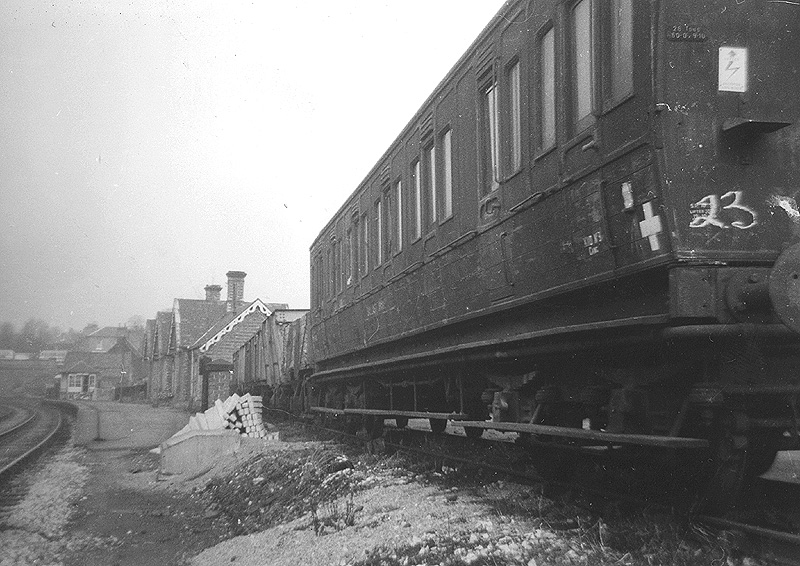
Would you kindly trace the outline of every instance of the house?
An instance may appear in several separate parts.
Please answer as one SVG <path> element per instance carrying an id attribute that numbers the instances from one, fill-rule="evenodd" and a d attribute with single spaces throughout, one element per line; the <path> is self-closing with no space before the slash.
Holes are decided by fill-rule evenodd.
<path id="1" fill-rule="evenodd" d="M 203 334 L 189 349 L 190 377 L 190 395 L 193 403 L 201 407 L 208 406 L 218 398 L 226 398 L 230 393 L 230 382 L 218 379 L 210 392 L 206 383 L 205 387 L 200 370 L 200 360 L 204 358 L 219 366 L 220 362 L 231 363 L 235 352 L 258 332 L 265 320 L 277 310 L 285 310 L 288 305 L 280 303 L 264 303 L 259 298 L 243 307 L 237 312 L 229 313 Z"/>
<path id="2" fill-rule="evenodd" d="M 142 383 L 146 375 L 143 369 L 141 353 L 128 341 L 126 335 L 116 335 L 112 326 L 104 332 L 94 333 L 85 337 L 71 350 L 66 354 L 61 371 L 58 375 L 60 383 L 60 397 L 68 399 L 115 400 L 117 388 L 128 387 Z"/>
<path id="3" fill-rule="evenodd" d="M 223 364 L 231 361 L 233 351 L 258 327 L 265 316 L 275 308 L 282 308 L 287 305 L 243 300 L 245 272 L 230 270 L 227 274 L 227 300 L 221 300 L 221 285 L 209 285 L 205 287 L 206 299 L 174 299 L 172 310 L 159 313 L 145 324 L 144 355 L 149 380 L 148 395 L 152 401 L 167 400 L 173 405 L 193 409 L 202 405 L 202 385 L 199 378 L 200 360 L 203 356 Z"/>

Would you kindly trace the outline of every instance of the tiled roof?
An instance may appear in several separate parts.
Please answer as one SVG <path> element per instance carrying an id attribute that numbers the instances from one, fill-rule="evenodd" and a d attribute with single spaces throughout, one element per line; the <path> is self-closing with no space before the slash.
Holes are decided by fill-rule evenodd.
<path id="1" fill-rule="evenodd" d="M 216 323 L 208 329 L 192 344 L 191 348 L 197 348 L 203 344 L 216 334 L 237 317 L 240 313 L 250 306 L 245 304 L 238 312 L 232 313 L 226 313 L 226 315 Z"/>
<path id="2" fill-rule="evenodd" d="M 155 329 L 156 319 L 148 319 L 145 323 L 144 331 L 143 344 L 142 350 L 144 355 L 149 356 L 153 355 L 153 341 Z"/>
<path id="3" fill-rule="evenodd" d="M 167 353 L 169 342 L 169 334 L 172 317 L 172 313 L 168 311 L 162 311 L 157 313 L 155 322 L 158 332 L 158 344 L 156 345 L 158 353 L 162 355 Z"/>
<path id="4" fill-rule="evenodd" d="M 65 359 L 68 352 L 67 350 L 44 350 L 40 352 L 39 357 L 40 360 L 53 360 L 59 363 L 63 363 Z"/>
<path id="5" fill-rule="evenodd" d="M 73 350 L 84 352 L 107 352 L 116 345 L 121 338 L 115 337 L 106 337 L 89 335 L 81 340 Z"/>
<path id="6" fill-rule="evenodd" d="M 226 315 L 226 301 L 212 301 L 189 299 L 175 299 L 173 311 L 177 324 L 176 347 L 189 347 L 211 327 Z"/>
<path id="7" fill-rule="evenodd" d="M 191 348 L 196 348 L 201 347 L 216 336 L 224 331 L 227 326 L 233 322 L 248 310 L 257 310 L 261 311 L 261 307 L 265 307 L 270 313 L 287 306 L 285 303 L 265 303 L 259 299 L 243 305 L 239 310 L 234 313 L 228 313 L 221 319 L 205 332 L 192 344 Z"/>
<path id="8" fill-rule="evenodd" d="M 109 327 L 100 328 L 88 335 L 91 337 L 108 338 L 118 338 L 127 337 L 128 331 L 125 327 Z"/>

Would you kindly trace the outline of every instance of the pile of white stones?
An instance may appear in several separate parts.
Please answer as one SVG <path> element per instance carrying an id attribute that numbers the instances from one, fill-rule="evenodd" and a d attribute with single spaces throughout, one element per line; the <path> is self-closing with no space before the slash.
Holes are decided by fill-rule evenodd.
<path id="1" fill-rule="evenodd" d="M 207 430 L 232 429 L 244 436 L 256 438 L 267 438 L 269 434 L 262 418 L 262 410 L 263 406 L 262 397 L 248 394 L 241 396 L 234 394 L 223 401 L 217 399 L 212 407 L 205 411 L 197 413 L 189 419 L 189 423 L 175 435 L 195 430 Z"/>

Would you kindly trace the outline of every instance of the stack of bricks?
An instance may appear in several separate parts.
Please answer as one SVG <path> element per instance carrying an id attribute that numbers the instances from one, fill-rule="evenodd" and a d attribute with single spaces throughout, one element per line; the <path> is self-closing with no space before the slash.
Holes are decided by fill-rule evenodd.
<path id="1" fill-rule="evenodd" d="M 267 437 L 267 431 L 262 419 L 262 408 L 263 406 L 262 397 L 248 394 L 241 396 L 234 394 L 223 402 L 221 402 L 222 408 L 226 415 L 225 422 L 225 428 L 232 429 L 247 437 L 262 438 Z"/>

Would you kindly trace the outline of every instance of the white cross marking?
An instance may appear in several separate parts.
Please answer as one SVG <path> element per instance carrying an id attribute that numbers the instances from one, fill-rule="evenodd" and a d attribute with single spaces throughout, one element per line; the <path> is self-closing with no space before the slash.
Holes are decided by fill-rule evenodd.
<path id="1" fill-rule="evenodd" d="M 658 235 L 663 231 L 663 227 L 661 219 L 659 215 L 654 213 L 652 200 L 642 204 L 644 215 L 644 220 L 639 223 L 640 231 L 642 237 L 647 237 L 652 251 L 656 251 L 660 250 L 660 245 Z"/>

